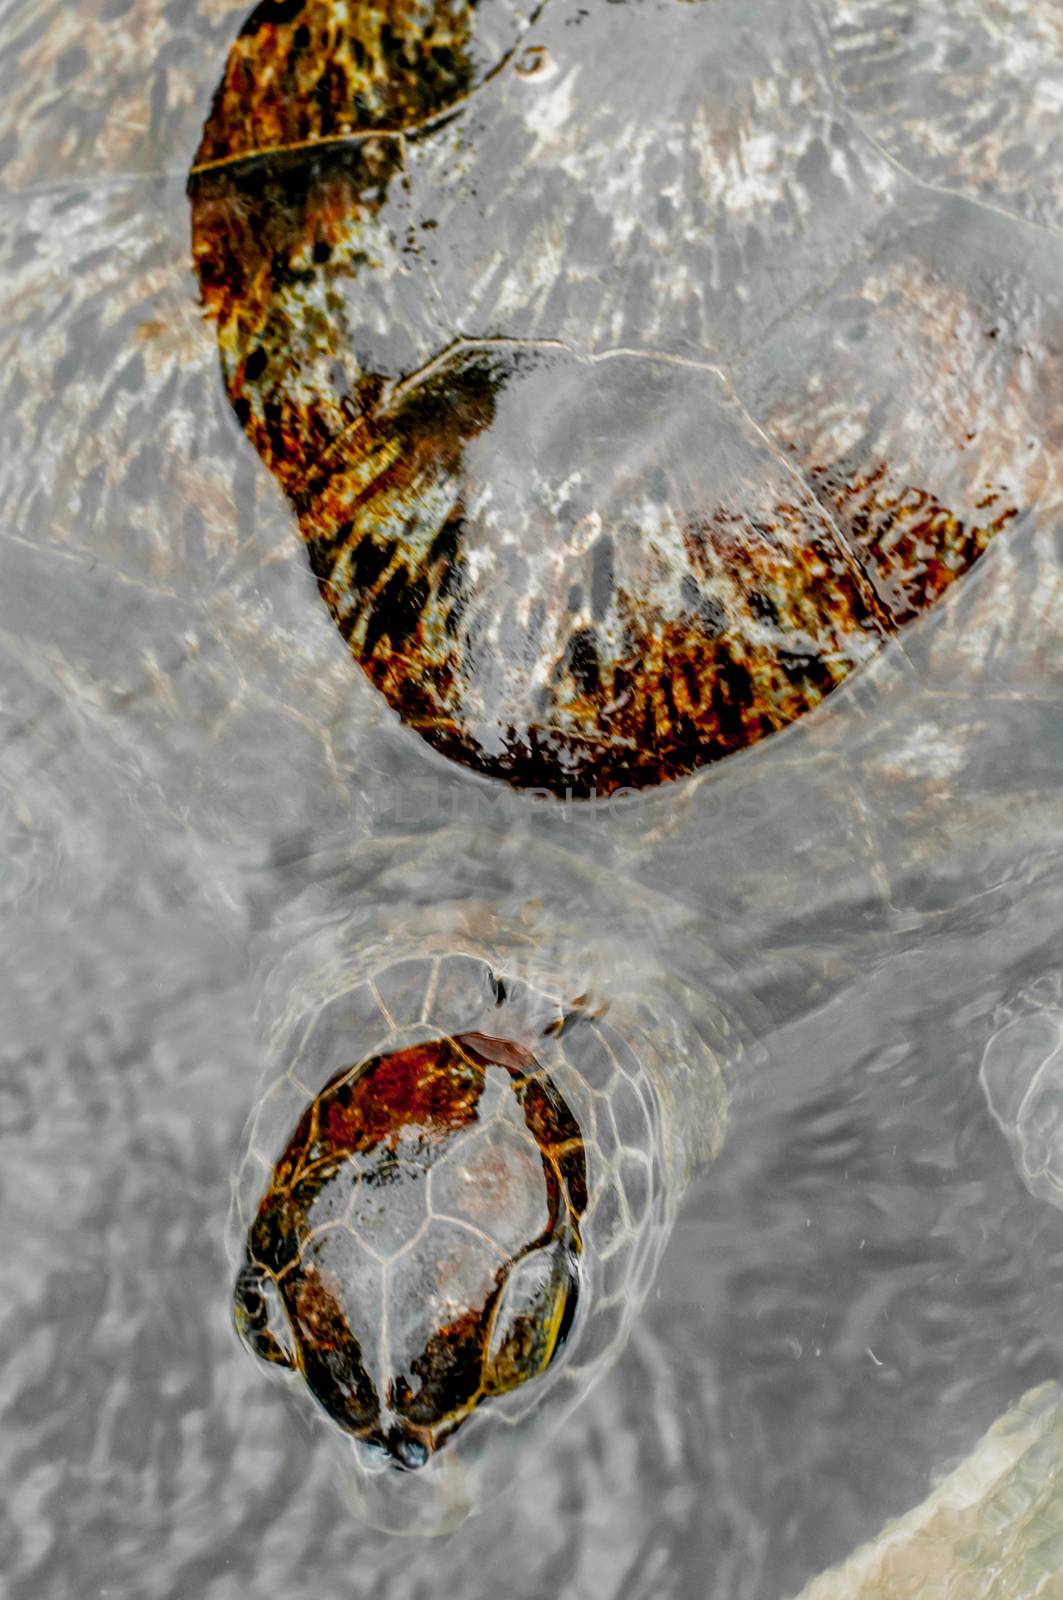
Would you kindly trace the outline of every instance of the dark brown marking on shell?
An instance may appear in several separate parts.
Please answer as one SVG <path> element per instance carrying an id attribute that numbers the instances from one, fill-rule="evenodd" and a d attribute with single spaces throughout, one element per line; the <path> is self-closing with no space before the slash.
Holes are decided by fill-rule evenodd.
<path id="1" fill-rule="evenodd" d="M 1019 512 L 988 485 L 979 520 L 950 509 L 883 459 L 850 465 L 799 457 L 791 485 L 704 376 L 677 397 L 677 429 L 704 402 L 704 430 L 668 455 L 644 465 L 619 459 L 598 505 L 535 510 L 534 495 L 517 512 L 521 550 L 503 547 L 474 499 L 507 407 L 549 406 L 543 377 L 569 396 L 583 383 L 604 416 L 628 416 L 630 438 L 670 393 L 662 378 L 595 400 L 603 371 L 574 357 L 490 341 L 424 354 L 440 336 L 425 279 L 420 333 L 394 305 L 387 328 L 357 323 L 359 291 L 383 271 L 391 287 L 420 261 L 408 238 L 392 237 L 386 203 L 404 184 L 404 137 L 459 105 L 489 70 L 473 58 L 482 14 L 462 5 L 359 5 L 347 20 L 325 0 L 277 4 L 260 5 L 232 49 L 190 178 L 194 254 L 205 306 L 217 323 L 226 388 L 241 425 L 292 501 L 320 591 L 354 657 L 401 718 L 445 756 L 512 785 L 582 796 L 657 785 L 756 744 L 814 709 L 903 626 L 933 606 Z M 696 482 L 696 468 L 726 428 L 748 454 L 749 502 L 716 500 Z M 545 551 L 573 570 L 553 588 L 542 576 Z M 757 480 L 772 472 L 777 492 L 758 495 Z M 679 545 L 653 554 L 663 527 Z M 630 504 L 658 507 L 636 523 Z"/>
<path id="2" fill-rule="evenodd" d="M 325 0 L 264 0 L 249 17 L 231 51 L 196 158 L 197 166 L 228 162 L 262 153 L 351 136 L 369 129 L 403 130 L 439 114 L 467 91 L 474 76 L 468 49 L 468 13 L 462 5 L 418 4 L 416 0 L 384 0 L 352 5 L 347 16 Z"/>
<path id="3" fill-rule="evenodd" d="M 534 1377 L 549 1365 L 571 1325 L 578 1295 L 580 1220 L 587 1203 L 586 1155 L 578 1125 L 560 1093 L 528 1050 L 515 1042 L 477 1033 L 410 1046 L 337 1073 L 305 1111 L 279 1160 L 252 1224 L 234 1295 L 237 1327 L 251 1350 L 267 1362 L 298 1367 L 316 1399 L 342 1428 L 406 1468 L 420 1464 L 484 1401 Z M 518 1112 L 483 1111 L 489 1076 L 503 1107 L 512 1094 Z M 430 1198 L 428 1180 L 433 1171 L 441 1188 L 446 1204 Z M 282 1338 L 275 1323 L 282 1305 L 289 1332 Z"/>
<path id="4" fill-rule="evenodd" d="M 362 1347 L 352 1333 L 347 1316 L 343 1284 L 336 1273 L 309 1270 L 293 1274 L 291 1286 L 286 1295 L 290 1318 L 298 1341 L 301 1368 L 313 1393 L 324 1402 L 334 1396 L 342 1396 L 344 1420 L 347 1426 L 370 1427 L 377 1421 L 380 1409 L 376 1390 L 366 1369 Z"/>
<path id="5" fill-rule="evenodd" d="M 309 1161 L 343 1155 L 371 1153 L 384 1143 L 392 1152 L 412 1138 L 427 1151 L 473 1121 L 483 1086 L 483 1074 L 456 1042 L 445 1041 L 432 1045 L 416 1045 L 402 1051 L 374 1059 L 354 1075 L 346 1075 L 318 1097 L 316 1137 L 307 1154 Z"/>
<path id="6" fill-rule="evenodd" d="M 1001 496 L 988 485 L 976 508 L 986 514 L 977 521 L 963 519 L 939 503 L 927 490 L 916 486 L 901 488 L 891 483 L 885 463 L 878 463 L 871 472 L 854 480 L 826 467 L 814 466 L 808 470 L 815 490 L 827 503 L 860 560 L 894 626 L 901 627 L 932 607 L 956 578 L 966 572 L 984 552 L 990 541 L 1018 516 L 1017 507 L 1001 503 Z"/>

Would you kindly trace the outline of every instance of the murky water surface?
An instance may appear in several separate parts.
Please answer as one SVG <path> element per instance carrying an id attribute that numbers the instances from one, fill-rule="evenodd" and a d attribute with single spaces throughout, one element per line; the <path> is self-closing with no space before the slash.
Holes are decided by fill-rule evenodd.
<path id="1" fill-rule="evenodd" d="M 11 1600 L 103 1595 L 140 1600 L 235 1600 L 252 1592 L 407 1599 L 435 1594 L 783 1600 L 910 1505 L 1023 1393 L 1063 1372 L 1063 1216 L 1025 1186 L 978 1076 L 984 1050 L 1017 993 L 1058 970 L 1063 823 L 1063 592 L 1059 563 L 1060 324 L 1063 37 L 1052 5 L 838 3 L 757 7 L 747 115 L 730 158 L 755 188 L 757 107 L 822 117 L 836 177 L 817 196 L 825 222 L 788 269 L 809 309 L 790 367 L 860 321 L 851 301 L 815 300 L 843 266 L 866 277 L 895 186 L 910 185 L 927 275 L 940 297 L 934 362 L 964 385 L 995 476 L 1013 486 L 1016 515 L 962 582 L 817 711 L 703 775 L 603 808 L 522 795 L 454 766 L 401 725 L 357 668 L 319 598 L 287 502 L 232 416 L 192 262 L 186 177 L 244 7 L 220 0 L 67 6 L 12 0 L 0 12 L 2 215 L 0 330 L 3 972 L 0 1174 L 5 1260 L 0 1347 L 0 1547 Z M 729 1108 L 723 1152 L 693 1182 L 629 1346 L 491 1507 L 441 1540 L 402 1540 L 366 1528 L 346 1510 L 333 1445 L 248 1359 L 231 1330 L 227 1216 L 243 1126 L 272 1063 L 270 1039 L 308 1006 L 301 950 L 406 949 L 441 900 L 521 920 L 575 984 L 613 938 L 631 969 L 670 973 L 715 1008 Z M 957 424 L 943 387 L 872 399 L 905 447 Z M 730 322 L 748 351 L 746 403 L 779 401 L 786 350 Z M 648 8 L 593 9 L 621 95 Z M 475 309 L 485 282 L 468 264 L 475 209 L 441 218 L 457 252 L 438 269 Z M 975 356 L 970 329 L 991 304 L 1014 366 Z M 801 77 L 772 77 L 771 18 L 788 51 L 807 41 Z M 861 188 L 852 150 L 882 179 Z"/>

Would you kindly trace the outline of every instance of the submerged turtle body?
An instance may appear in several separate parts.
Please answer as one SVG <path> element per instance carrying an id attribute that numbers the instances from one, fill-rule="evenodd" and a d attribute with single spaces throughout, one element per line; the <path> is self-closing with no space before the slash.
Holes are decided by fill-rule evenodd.
<path id="1" fill-rule="evenodd" d="M 1051 273 L 1016 223 L 910 179 L 822 87 L 820 38 L 805 6 L 779 16 L 732 0 L 710 6 L 650 0 L 625 8 L 568 4 L 504 14 L 490 7 L 278 5 L 266 1 L 250 17 L 226 64 L 190 179 L 195 259 L 234 411 L 296 510 L 319 587 L 354 655 L 405 721 L 445 754 L 514 784 L 584 794 L 657 784 L 751 745 L 800 718 L 952 586 L 1009 525 L 1058 501 L 1058 472 L 1044 452 L 1043 418 L 1057 409 Z M 1006 316 L 1000 286 L 1022 273 L 1027 291 Z M 640 72 L 616 81 L 616 30 Z"/>

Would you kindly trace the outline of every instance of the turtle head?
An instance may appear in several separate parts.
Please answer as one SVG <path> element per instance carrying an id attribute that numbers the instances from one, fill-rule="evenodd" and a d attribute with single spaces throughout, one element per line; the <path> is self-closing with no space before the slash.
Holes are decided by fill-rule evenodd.
<path id="1" fill-rule="evenodd" d="M 251 1229 L 235 1292 L 236 1325 L 248 1347 L 265 1362 L 297 1372 L 318 1404 L 348 1437 L 363 1479 L 424 1472 L 479 1412 L 534 1385 L 555 1365 L 573 1323 L 580 1296 L 581 1221 L 587 1202 L 585 1146 L 577 1122 L 554 1084 L 527 1050 L 510 1041 L 471 1033 L 422 1043 L 374 1058 L 336 1076 L 306 1110 L 276 1167 Z M 384 1484 L 370 1483 L 376 1499 L 386 1498 Z"/>
<path id="2" fill-rule="evenodd" d="M 286 1370 L 335 1425 L 360 1511 L 377 1526 L 421 1533 L 446 1530 L 489 1501 L 527 1457 L 530 1438 L 551 1431 L 621 1344 L 631 1309 L 649 1282 L 646 1243 L 663 1241 L 660 1215 L 653 1215 L 651 1158 L 622 1117 L 637 1110 L 645 1146 L 650 1126 L 637 1090 L 622 1074 L 588 1139 L 571 1103 L 588 1085 L 566 1069 L 554 1035 L 537 1054 L 512 1038 L 470 1030 L 381 1053 L 336 1074 L 302 1112 L 250 1223 L 235 1292 L 235 1323 L 248 1349 L 270 1366 Z M 606 1136 L 618 1146 L 609 1166 L 599 1160 Z"/>

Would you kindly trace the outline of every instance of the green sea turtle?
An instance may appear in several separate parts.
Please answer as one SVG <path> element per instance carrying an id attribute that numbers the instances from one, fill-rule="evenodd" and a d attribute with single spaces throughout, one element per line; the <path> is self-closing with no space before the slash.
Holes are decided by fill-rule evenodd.
<path id="1" fill-rule="evenodd" d="M 353 654 L 405 721 L 445 754 L 513 784 L 583 795 L 658 784 L 749 746 L 800 718 L 944 595 L 999 534 L 1059 502 L 1059 470 L 1042 425 L 1057 390 L 1054 274 L 1005 216 L 912 177 L 859 125 L 833 87 L 814 7 L 642 0 L 622 9 L 563 0 L 536 6 L 262 0 L 231 49 L 190 175 L 195 263 L 234 412 L 294 507 L 320 590 Z"/>

